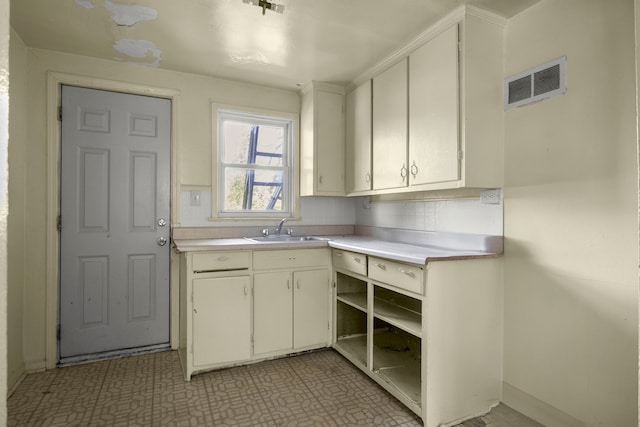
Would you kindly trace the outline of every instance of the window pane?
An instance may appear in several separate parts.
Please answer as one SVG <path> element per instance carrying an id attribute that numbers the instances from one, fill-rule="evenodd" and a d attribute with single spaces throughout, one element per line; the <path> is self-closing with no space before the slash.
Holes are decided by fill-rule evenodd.
<path id="1" fill-rule="evenodd" d="M 282 201 L 283 188 L 283 170 L 263 170 L 249 169 L 227 168 L 225 172 L 225 181 L 226 185 L 223 211 L 282 211 L 284 208 Z"/>
<path id="2" fill-rule="evenodd" d="M 224 159 L 224 163 L 251 164 L 274 166 L 283 166 L 283 151 L 286 144 L 286 136 L 287 134 L 285 126 L 275 126 L 262 124 L 258 125 L 252 123 L 232 120 L 224 120 L 222 130 Z"/>

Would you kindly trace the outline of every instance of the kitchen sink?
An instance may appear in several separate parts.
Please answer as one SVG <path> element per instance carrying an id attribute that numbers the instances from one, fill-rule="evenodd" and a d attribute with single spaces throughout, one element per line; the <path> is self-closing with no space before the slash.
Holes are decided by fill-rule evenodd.
<path id="1" fill-rule="evenodd" d="M 328 239 L 316 236 L 302 236 L 280 235 L 268 235 L 270 236 L 254 237 L 245 237 L 245 239 L 256 242 L 288 242 L 286 243 L 302 242 L 323 241 L 327 241 Z"/>

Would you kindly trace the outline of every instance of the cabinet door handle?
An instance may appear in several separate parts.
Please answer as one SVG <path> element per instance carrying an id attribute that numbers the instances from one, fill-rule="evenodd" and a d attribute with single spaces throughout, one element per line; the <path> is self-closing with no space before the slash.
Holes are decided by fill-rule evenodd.
<path id="1" fill-rule="evenodd" d="M 321 175 L 318 177 L 318 181 L 320 185 L 321 184 L 323 183 L 323 177 Z"/>
<path id="2" fill-rule="evenodd" d="M 416 177 L 418 172 L 418 168 L 414 161 L 411 167 L 411 174 L 415 177 Z"/>
<path id="3" fill-rule="evenodd" d="M 248 290 L 247 286 L 244 286 L 244 295 L 247 296 L 248 294 Z"/>
<path id="4" fill-rule="evenodd" d="M 297 289 L 300 289 L 300 282 L 298 279 L 296 282 Z"/>
<path id="5" fill-rule="evenodd" d="M 371 181 L 371 175 L 368 171 L 365 175 L 365 181 L 366 183 L 370 183 Z"/>
<path id="6" fill-rule="evenodd" d="M 287 280 L 287 289 L 291 289 L 291 287 L 290 280 Z"/>
<path id="7" fill-rule="evenodd" d="M 407 177 L 408 173 L 408 171 L 406 166 L 403 162 L 403 164 L 401 168 L 400 175 L 401 176 L 403 183 Z"/>
<path id="8" fill-rule="evenodd" d="M 382 270 L 385 271 L 386 269 L 386 265 L 380 263 L 376 263 L 376 266 Z"/>
<path id="9" fill-rule="evenodd" d="M 408 271 L 403 268 L 399 268 L 400 273 L 402 273 L 412 278 L 415 278 L 415 274 L 411 271 Z"/>

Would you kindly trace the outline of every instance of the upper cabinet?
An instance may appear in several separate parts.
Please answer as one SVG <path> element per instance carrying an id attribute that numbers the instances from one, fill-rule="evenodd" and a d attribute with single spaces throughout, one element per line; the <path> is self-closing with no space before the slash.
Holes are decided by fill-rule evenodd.
<path id="1" fill-rule="evenodd" d="M 458 25 L 453 25 L 413 52 L 409 58 L 410 67 L 409 72 L 409 185 L 417 185 L 456 181 L 460 180 L 459 98 L 458 94 L 459 84 L 458 51 Z"/>
<path id="2" fill-rule="evenodd" d="M 345 169 L 346 175 L 346 194 L 356 194 L 372 190 L 372 157 L 371 153 L 372 129 L 372 95 L 371 80 L 368 80 L 346 95 L 346 165 L 350 165 Z"/>
<path id="3" fill-rule="evenodd" d="M 408 173 L 407 162 L 407 116 L 408 112 L 407 95 L 407 60 L 406 58 L 373 78 L 373 186 L 374 190 L 394 189 L 406 186 Z"/>
<path id="4" fill-rule="evenodd" d="M 427 30 L 415 40 L 378 65 L 370 74 L 373 82 L 372 103 L 372 174 L 373 180 L 371 191 L 347 188 L 348 194 L 380 194 L 465 188 L 498 188 L 503 186 L 504 118 L 502 91 L 503 67 L 503 32 L 505 19 L 472 6 L 464 6 Z M 348 155 L 347 171 L 355 166 Z M 354 125 L 349 114 L 347 129 Z"/>
<path id="5" fill-rule="evenodd" d="M 301 142 L 300 165 L 300 196 L 341 196 L 345 194 L 344 102 L 344 90 L 343 86 L 337 86 L 315 82 L 301 91 Z"/>

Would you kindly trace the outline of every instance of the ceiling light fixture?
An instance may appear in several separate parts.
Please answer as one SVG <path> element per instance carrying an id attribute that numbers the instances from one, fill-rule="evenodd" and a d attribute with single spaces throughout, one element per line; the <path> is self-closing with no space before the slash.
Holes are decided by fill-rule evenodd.
<path id="1" fill-rule="evenodd" d="M 265 15 L 266 9 L 268 9 L 278 13 L 282 14 L 284 10 L 284 5 L 275 4 L 270 2 L 266 0 L 241 0 L 245 3 L 254 5 L 262 8 L 262 14 Z"/>

